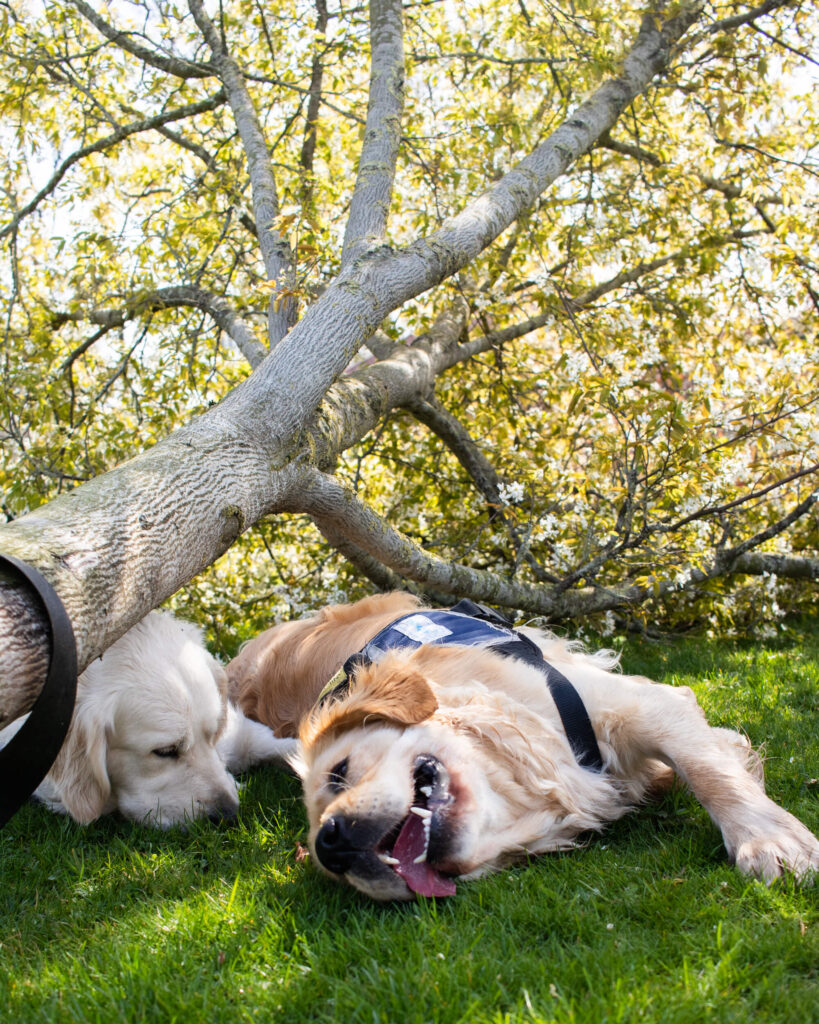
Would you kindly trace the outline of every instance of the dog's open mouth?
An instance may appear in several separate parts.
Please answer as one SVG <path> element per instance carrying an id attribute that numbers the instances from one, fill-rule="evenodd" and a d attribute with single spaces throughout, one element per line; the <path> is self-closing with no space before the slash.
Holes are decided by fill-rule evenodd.
<path id="1" fill-rule="evenodd" d="M 391 867 L 414 893 L 429 897 L 455 895 L 456 887 L 454 880 L 437 869 L 432 862 L 435 858 L 436 830 L 445 811 L 452 802 L 448 773 L 442 763 L 431 755 L 421 755 L 416 760 L 414 768 L 414 798 L 408 814 L 378 845 L 376 852 L 380 860 Z"/>

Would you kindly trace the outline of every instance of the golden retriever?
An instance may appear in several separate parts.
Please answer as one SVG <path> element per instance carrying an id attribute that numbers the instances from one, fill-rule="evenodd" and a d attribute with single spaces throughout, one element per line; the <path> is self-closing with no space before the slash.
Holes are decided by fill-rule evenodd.
<path id="1" fill-rule="evenodd" d="M 54 811 L 67 814 L 82 824 L 116 810 L 129 819 L 163 828 L 204 816 L 214 819 L 235 817 L 239 806 L 237 784 L 231 773 L 266 760 L 292 755 L 296 741 L 277 739 L 267 727 L 249 720 L 227 701 L 226 672 L 205 648 L 199 628 L 166 612 L 152 612 L 126 633 L 79 677 L 76 703 L 67 738 L 51 770 L 34 795 Z M 0 732 L 0 748 L 22 724 L 23 718 Z"/>
<path id="2" fill-rule="evenodd" d="M 576 757 L 542 672 L 531 664 L 487 648 L 432 643 L 378 652 L 369 664 L 349 664 L 348 681 L 316 704 L 318 695 L 343 663 L 395 620 L 424 619 L 425 611 L 411 595 L 394 593 L 326 609 L 312 618 L 277 625 L 248 643 L 227 668 L 231 695 L 246 713 L 284 736 L 300 736 L 303 750 L 294 764 L 302 778 L 309 820 L 311 852 L 324 871 L 383 901 L 452 894 L 456 878 L 475 878 L 527 855 L 572 848 L 580 835 L 619 818 L 678 775 L 692 789 L 722 833 L 727 851 L 741 872 L 769 881 L 787 871 L 806 881 L 819 869 L 819 843 L 808 829 L 764 794 L 760 759 L 740 733 L 708 725 L 692 691 L 613 672 L 617 658 L 607 651 L 594 655 L 540 630 L 520 630 L 540 647 L 546 660 L 570 680 L 585 706 L 602 760 L 602 771 L 583 766 Z"/>

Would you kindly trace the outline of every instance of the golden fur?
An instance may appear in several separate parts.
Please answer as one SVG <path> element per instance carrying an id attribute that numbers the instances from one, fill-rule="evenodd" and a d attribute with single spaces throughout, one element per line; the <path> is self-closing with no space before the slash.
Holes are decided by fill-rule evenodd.
<path id="1" fill-rule="evenodd" d="M 740 733 L 708 726 L 691 690 L 612 672 L 617 659 L 605 651 L 593 656 L 543 631 L 522 629 L 542 648 L 545 658 L 569 678 L 580 694 L 593 724 L 606 769 L 598 774 L 577 763 L 541 673 L 530 665 L 495 654 L 490 648 L 427 646 L 390 652 L 376 663 L 356 670 L 347 694 L 312 708 L 319 692 L 347 658 L 393 620 L 420 607 L 412 596 L 394 593 L 324 610 L 313 618 L 274 627 L 250 642 L 227 668 L 231 695 L 246 713 L 283 735 L 300 736 L 303 751 L 297 766 L 303 781 L 313 855 L 326 871 L 378 899 L 412 898 L 414 891 L 437 896 L 454 890 L 451 877 L 476 877 L 522 856 L 572 847 L 580 834 L 619 818 L 678 775 L 689 785 L 721 830 L 728 853 L 741 871 L 770 880 L 787 870 L 804 879 L 819 871 L 819 844 L 807 828 L 764 795 L 760 760 Z"/>
<path id="2" fill-rule="evenodd" d="M 367 598 L 354 604 L 330 606 L 311 618 L 283 623 L 264 632 L 245 645 L 227 667 L 231 694 L 240 704 L 246 715 L 269 726 L 280 737 L 297 737 L 301 723 L 323 687 L 338 670 L 348 655 L 358 650 L 373 636 L 393 620 L 417 607 L 419 603 L 412 595 L 398 592 Z"/>

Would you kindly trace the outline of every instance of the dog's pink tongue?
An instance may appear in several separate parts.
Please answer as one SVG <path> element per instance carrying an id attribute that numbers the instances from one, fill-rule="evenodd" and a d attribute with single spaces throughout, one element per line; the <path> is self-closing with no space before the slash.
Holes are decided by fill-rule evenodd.
<path id="1" fill-rule="evenodd" d="M 456 894 L 456 885 L 452 879 L 444 876 L 433 868 L 426 861 L 414 862 L 426 849 L 426 838 L 422 818 L 410 812 L 390 854 L 400 862 L 393 868 L 404 880 L 412 891 L 423 896 L 448 896 Z"/>

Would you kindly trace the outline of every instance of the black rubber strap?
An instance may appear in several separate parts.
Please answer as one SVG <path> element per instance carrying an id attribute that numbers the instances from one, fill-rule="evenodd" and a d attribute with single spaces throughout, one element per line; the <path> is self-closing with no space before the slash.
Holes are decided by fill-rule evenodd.
<path id="1" fill-rule="evenodd" d="M 516 640 L 500 645 L 492 645 L 490 649 L 495 653 L 518 658 L 534 666 L 544 675 L 576 759 L 581 766 L 599 772 L 603 770 L 603 760 L 591 722 L 582 699 L 574 686 L 563 673 L 545 660 L 538 646 L 524 634 L 515 631 Z M 460 612 L 496 625 L 513 628 L 513 621 L 496 610 L 464 598 L 450 610 Z"/>
<path id="2" fill-rule="evenodd" d="M 62 603 L 53 588 L 38 571 L 10 555 L 0 554 L 0 568 L 10 566 L 34 588 L 42 602 L 50 625 L 52 644 L 51 658 L 45 682 L 23 726 L 0 752 L 0 828 L 4 825 L 27 800 L 46 776 L 61 748 L 69 727 L 76 697 L 77 679 L 77 665 L 76 646 L 72 626 Z"/>
<path id="3" fill-rule="evenodd" d="M 565 731 L 579 764 L 588 769 L 599 772 L 603 771 L 603 760 L 592 724 L 579 693 L 565 675 L 548 662 L 543 661 L 540 667 L 546 676 L 548 686 L 563 724 Z"/>

